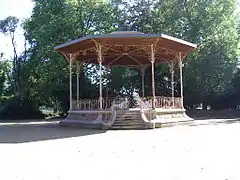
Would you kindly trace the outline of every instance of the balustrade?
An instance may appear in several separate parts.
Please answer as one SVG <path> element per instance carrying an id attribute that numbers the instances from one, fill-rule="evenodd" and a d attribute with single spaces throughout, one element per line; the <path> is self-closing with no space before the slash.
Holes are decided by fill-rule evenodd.
<path id="1" fill-rule="evenodd" d="M 148 97 L 140 98 L 140 97 L 135 99 L 129 98 L 103 98 L 102 102 L 103 108 L 103 110 L 111 109 L 114 105 L 114 108 L 118 108 L 123 109 L 131 108 L 150 109 L 152 108 L 152 102 L 153 98 L 152 97 Z M 167 109 L 176 108 L 182 108 L 181 105 L 181 98 L 179 97 L 173 97 L 175 98 L 170 97 L 156 96 L 155 104 L 156 108 L 163 108 Z M 76 100 L 72 100 L 72 104 L 73 110 L 100 110 L 100 104 L 99 99 L 93 99 L 87 98 L 85 99 L 80 99 L 78 103 Z"/>
<path id="2" fill-rule="evenodd" d="M 93 99 L 88 98 L 84 99 L 80 99 L 78 103 L 77 100 L 73 100 L 73 110 L 100 110 L 100 104 L 99 99 Z M 112 105 L 114 99 L 112 98 L 103 98 L 102 102 L 103 108 L 103 110 L 110 109 Z"/>

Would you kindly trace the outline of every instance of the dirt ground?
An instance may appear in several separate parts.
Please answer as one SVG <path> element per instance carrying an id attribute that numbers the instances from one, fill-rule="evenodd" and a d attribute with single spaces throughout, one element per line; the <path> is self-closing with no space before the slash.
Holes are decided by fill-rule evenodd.
<path id="1" fill-rule="evenodd" d="M 44 123 L 24 123 L 20 124 L 12 123 L 0 123 L 0 152 L 1 156 L 0 171 L 0 180 L 56 180 L 103 179 L 107 180 L 124 179 L 139 180 L 143 179 L 186 180 L 240 180 L 240 174 L 239 170 L 240 164 L 240 124 L 238 119 L 232 120 L 215 119 L 215 120 L 196 121 L 192 126 L 179 126 L 168 128 L 149 130 L 113 131 L 93 130 L 86 130 L 75 128 L 60 127 L 56 122 Z"/>

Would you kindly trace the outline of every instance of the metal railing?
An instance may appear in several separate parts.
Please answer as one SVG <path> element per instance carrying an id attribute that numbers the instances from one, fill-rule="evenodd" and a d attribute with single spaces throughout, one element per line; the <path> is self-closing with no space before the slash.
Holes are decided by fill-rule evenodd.
<path id="1" fill-rule="evenodd" d="M 102 110 L 110 110 L 111 108 L 112 107 L 116 109 L 140 108 L 141 109 L 152 109 L 152 105 L 153 97 L 149 97 L 139 98 L 141 97 L 134 98 L 130 98 L 126 97 L 124 98 L 103 98 L 102 104 L 103 106 Z M 176 108 L 182 108 L 181 105 L 181 98 L 179 97 L 173 97 L 175 98 L 170 97 L 156 96 L 155 101 L 155 107 L 158 108 L 163 108 L 167 109 Z M 100 104 L 99 99 L 93 99 L 87 98 L 85 99 L 80 99 L 78 103 L 76 100 L 72 100 L 72 104 L 73 110 L 100 110 Z"/>
<path id="2" fill-rule="evenodd" d="M 156 108 L 167 108 L 165 109 L 170 108 L 182 108 L 181 105 L 181 98 L 179 97 L 173 97 L 175 98 L 169 97 L 157 96 L 156 99 L 156 103 L 155 101 Z"/>
<path id="3" fill-rule="evenodd" d="M 176 108 L 182 108 L 181 105 L 181 98 L 179 97 L 173 97 L 175 98 L 170 97 L 156 96 L 155 99 L 155 107 L 158 108 L 163 108 L 167 109 Z M 152 107 L 152 105 L 153 97 L 143 97 L 145 98 L 141 98 L 141 109 L 151 109 Z"/>
<path id="4" fill-rule="evenodd" d="M 79 101 L 75 100 L 72 101 L 72 104 L 73 110 L 100 110 L 100 103 L 99 99 L 95 99 L 87 98 L 85 99 L 80 99 Z M 110 109 L 112 105 L 114 98 L 103 98 L 102 103 L 103 108 L 102 108 L 103 110 Z"/>

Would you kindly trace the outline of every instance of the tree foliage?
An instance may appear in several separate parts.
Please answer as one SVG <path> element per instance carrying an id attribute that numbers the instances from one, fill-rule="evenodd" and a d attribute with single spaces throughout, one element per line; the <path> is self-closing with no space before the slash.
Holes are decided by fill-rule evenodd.
<path id="1" fill-rule="evenodd" d="M 184 72 L 185 102 L 189 105 L 195 105 L 202 102 L 208 104 L 209 96 L 216 96 L 225 93 L 230 84 L 238 64 L 239 48 L 238 17 L 236 14 L 236 1 L 234 0 L 219 1 L 209 0 L 185 0 L 181 1 L 177 0 L 149 1 L 142 0 L 140 1 L 134 1 L 130 4 L 134 4 L 129 9 L 130 18 L 129 21 L 135 30 L 139 30 L 146 33 L 165 33 L 194 43 L 198 45 L 198 50 L 187 57 L 184 63 Z M 165 81 L 160 78 L 158 83 L 162 83 Z"/>
<path id="2" fill-rule="evenodd" d="M 69 40 L 78 38 L 90 34 L 110 32 L 114 30 L 114 20 L 118 17 L 114 13 L 110 5 L 104 1 L 96 1 L 92 0 L 88 1 L 61 0 L 57 1 L 41 0 L 35 0 L 36 4 L 33 11 L 33 14 L 30 19 L 25 22 L 26 37 L 32 46 L 28 64 L 25 77 L 28 79 L 28 86 L 33 87 L 29 95 L 33 96 L 36 98 L 40 98 L 41 103 L 51 103 L 55 105 L 59 105 L 58 107 L 66 111 L 68 107 L 69 78 L 68 64 L 64 58 L 54 51 L 54 47 Z M 96 87 L 86 75 L 86 68 L 83 68 L 83 72 L 81 75 L 81 86 L 86 88 L 81 89 L 81 96 L 85 97 L 91 95 L 96 96 L 97 92 Z M 28 78 L 30 72 L 31 78 Z M 75 87 L 76 81 L 73 81 Z"/>
<path id="3" fill-rule="evenodd" d="M 12 72 L 13 80 L 13 87 L 15 94 L 19 92 L 20 84 L 19 86 L 20 78 L 20 65 L 21 63 L 19 58 L 18 57 L 16 43 L 15 38 L 16 30 L 19 24 L 19 19 L 15 17 L 11 16 L 8 17 L 3 20 L 0 20 L 0 32 L 4 34 L 9 36 L 11 40 L 13 51 L 13 59 L 12 57 L 13 67 L 12 69 L 13 73 Z"/>
<path id="4" fill-rule="evenodd" d="M 102 33 L 106 33 L 114 30 L 117 24 L 123 24 L 131 26 L 133 30 L 137 30 L 146 33 L 165 33 L 198 44 L 198 51 L 188 56 L 185 62 L 184 75 L 184 82 L 186 103 L 190 106 L 198 104 L 203 102 L 208 104 L 209 96 L 216 96 L 224 94 L 231 83 L 238 61 L 238 34 L 237 30 L 238 24 L 237 17 L 235 13 L 236 7 L 236 0 L 219 1 L 209 0 L 202 0 L 198 1 L 194 0 L 187 1 L 171 0 L 156 1 L 152 0 L 128 1 L 112 1 L 108 2 L 100 1 L 56 1 L 42 0 L 36 2 L 32 17 L 26 24 L 26 30 L 36 43 L 40 43 L 34 47 L 43 49 L 43 53 L 37 53 L 41 59 L 45 59 L 44 55 L 54 54 L 53 47 L 70 39 L 81 37 L 87 34 Z M 111 92 L 121 92 L 122 88 L 127 89 L 140 89 L 140 84 L 139 72 L 136 70 L 113 68 L 109 76 L 110 80 L 108 86 L 110 86 Z M 162 95 L 167 95 L 169 91 L 169 74 L 168 68 L 164 65 L 159 65 L 157 68 L 156 78 L 157 94 Z M 66 67 L 66 63 L 56 58 L 50 57 L 48 63 L 54 65 L 54 68 L 59 67 Z M 59 72 L 58 70 L 48 72 L 53 72 L 60 78 L 65 76 L 65 80 L 62 86 L 67 86 L 67 68 L 66 71 Z M 151 79 L 146 85 L 146 92 L 151 95 Z M 176 83 L 176 94 L 178 94 L 178 74 L 175 75 Z M 147 69 L 146 80 L 150 77 L 151 71 Z M 33 23 L 35 24 L 33 29 L 30 28 Z M 48 85 L 55 87 L 54 83 Z M 52 78 L 47 77 L 46 81 Z M 45 69 L 41 65 L 41 70 Z M 122 77 L 120 82 L 118 77 Z M 58 73 L 62 73 L 61 77 Z"/>
<path id="5" fill-rule="evenodd" d="M 238 68 L 239 46 L 239 18 L 237 12 L 237 0 L 231 0 L 133 0 L 129 1 L 119 0 L 34 0 L 35 4 L 31 17 L 24 22 L 25 36 L 30 46 L 23 55 L 25 60 L 21 67 L 21 75 L 22 95 L 31 99 L 39 105 L 47 105 L 52 106 L 62 111 L 68 111 L 69 79 L 68 63 L 64 58 L 54 51 L 54 47 L 67 41 L 85 36 L 91 34 L 102 34 L 114 31 L 121 25 L 129 26 L 133 30 L 140 31 L 144 33 L 163 33 L 189 41 L 198 45 L 198 49 L 184 59 L 184 87 L 185 105 L 188 107 L 194 107 L 202 103 L 206 105 L 211 105 L 212 108 L 219 108 L 235 107 L 239 103 L 240 99 L 237 94 L 240 90 L 239 85 L 239 72 Z M 139 69 L 113 67 L 110 71 L 105 69 L 103 74 L 104 80 L 104 92 L 109 96 L 115 96 L 124 92 L 130 95 L 135 91 L 141 92 L 141 79 Z M 98 97 L 98 81 L 97 66 L 83 64 L 81 73 L 80 86 L 80 93 L 81 97 Z M 156 65 L 156 81 L 157 95 L 170 95 L 170 74 L 168 64 Z M 3 33 L 12 33 L 18 20 L 11 17 L 9 21 L 0 21 L 0 28 Z M 145 89 L 146 95 L 151 95 L 151 69 L 146 69 L 145 81 L 146 83 Z M 179 96 L 179 81 L 178 68 L 176 64 L 175 69 L 175 94 Z M 73 81 L 74 92 L 76 96 L 76 81 Z M 73 80 L 75 79 L 77 75 L 73 74 Z M 219 104 L 225 104 L 220 107 Z"/>

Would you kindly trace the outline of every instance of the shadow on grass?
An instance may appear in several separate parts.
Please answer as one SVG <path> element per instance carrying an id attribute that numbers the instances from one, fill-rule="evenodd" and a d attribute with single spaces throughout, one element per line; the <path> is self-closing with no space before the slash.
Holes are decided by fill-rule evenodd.
<path id="1" fill-rule="evenodd" d="M 186 113 L 188 116 L 194 118 L 196 120 L 201 120 L 218 119 L 220 120 L 225 119 L 236 119 L 240 118 L 240 110 L 238 109 L 227 109 L 223 110 L 187 110 Z"/>
<path id="2" fill-rule="evenodd" d="M 189 126 L 193 126 L 208 125 L 218 125 L 229 124 L 240 123 L 240 118 L 237 118 L 233 119 L 207 119 L 209 120 L 203 119 L 198 119 L 196 120 L 195 118 L 194 124 L 189 125 Z"/>
<path id="3" fill-rule="evenodd" d="M 102 133 L 106 133 L 106 130 L 90 129 L 84 129 L 72 127 L 66 127 L 62 126 L 57 122 L 51 122 L 53 123 L 49 123 L 43 124 L 45 123 L 33 124 L 20 124 L 14 123 L 16 124 L 1 123 L 0 126 L 0 143 L 21 143 L 28 142 L 41 141 L 59 139 L 84 136 Z"/>

